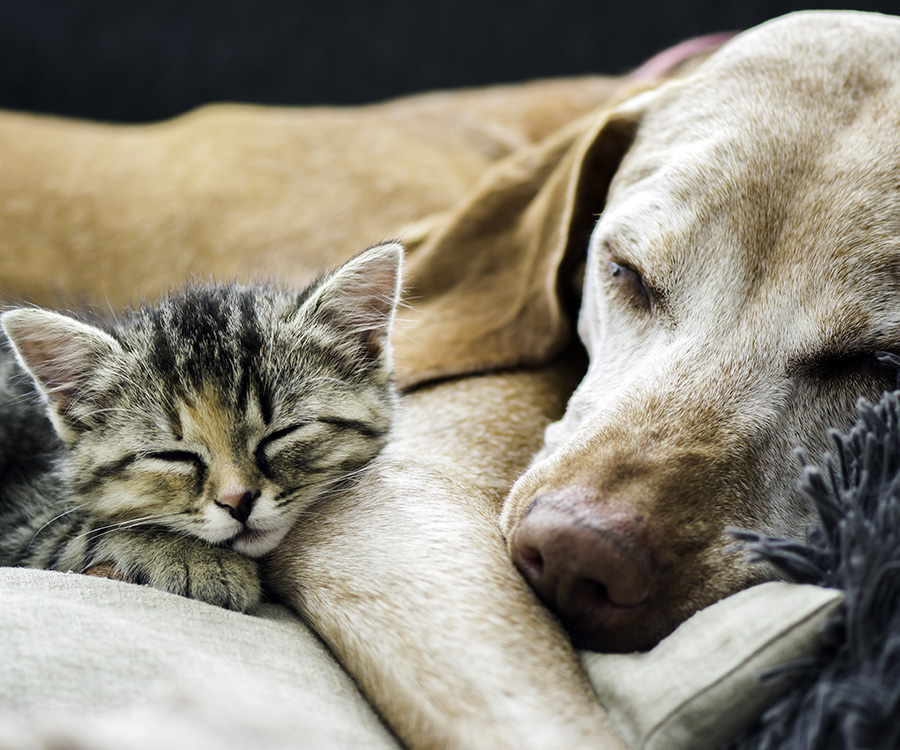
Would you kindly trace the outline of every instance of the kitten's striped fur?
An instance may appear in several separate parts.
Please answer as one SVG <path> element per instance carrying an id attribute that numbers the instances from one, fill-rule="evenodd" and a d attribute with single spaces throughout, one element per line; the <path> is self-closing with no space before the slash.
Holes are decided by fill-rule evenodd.
<path id="1" fill-rule="evenodd" d="M 0 367 L 0 564 L 80 571 L 111 561 L 130 579 L 234 609 L 250 610 L 261 596 L 255 559 L 271 550 L 315 499 L 364 466 L 386 442 L 394 406 L 388 333 L 398 294 L 401 248 L 391 244 L 368 249 L 300 294 L 265 286 L 197 285 L 103 327 L 39 309 L 13 309 L 0 317 L 19 364 L 7 349 Z"/>

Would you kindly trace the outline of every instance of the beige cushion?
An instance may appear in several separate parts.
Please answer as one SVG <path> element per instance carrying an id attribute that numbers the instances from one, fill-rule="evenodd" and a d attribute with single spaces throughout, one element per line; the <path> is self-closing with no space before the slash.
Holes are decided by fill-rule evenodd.
<path id="1" fill-rule="evenodd" d="M 759 681 L 760 672 L 810 655 L 818 649 L 820 627 L 843 601 L 842 593 L 829 588 L 773 582 L 750 588 L 695 614 L 651 652 L 640 654 L 582 654 L 598 696 L 629 747 L 650 750 L 692 750 L 716 747 L 750 723 L 790 682 L 785 679 Z"/>
<path id="2" fill-rule="evenodd" d="M 196 750 L 319 748 L 399 748 L 351 681 L 313 634 L 287 608 L 265 605 L 257 616 L 240 615 L 149 588 L 71 574 L 0 567 L 0 749 L 149 750 L 166 747 Z M 630 747 L 675 749 L 713 746 L 758 714 L 777 687 L 758 683 L 759 670 L 791 660 L 816 648 L 818 625 L 841 601 L 839 592 L 789 584 L 765 584 L 732 597 L 694 616 L 649 654 L 582 656 L 602 701 Z"/>
<path id="3" fill-rule="evenodd" d="M 0 568 L 0 748 L 55 747 L 103 749 L 166 748 L 219 749 L 332 747 L 394 749 L 399 746 L 322 644 L 293 614 L 281 606 L 265 605 L 258 616 L 242 615 L 152 589 L 103 579 L 44 571 Z"/>

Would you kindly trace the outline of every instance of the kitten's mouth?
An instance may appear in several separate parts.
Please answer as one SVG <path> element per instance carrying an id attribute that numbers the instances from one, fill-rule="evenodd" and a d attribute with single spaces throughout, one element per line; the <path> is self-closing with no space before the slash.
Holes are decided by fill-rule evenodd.
<path id="1" fill-rule="evenodd" d="M 245 528 L 237 534 L 224 542 L 222 545 L 248 557 L 258 557 L 274 549 L 280 539 L 280 535 L 271 530 Z"/>
<path id="2" fill-rule="evenodd" d="M 225 546 L 232 546 L 237 542 L 250 542 L 258 540 L 268 535 L 269 532 L 257 529 L 246 528 L 236 534 L 225 542 Z"/>

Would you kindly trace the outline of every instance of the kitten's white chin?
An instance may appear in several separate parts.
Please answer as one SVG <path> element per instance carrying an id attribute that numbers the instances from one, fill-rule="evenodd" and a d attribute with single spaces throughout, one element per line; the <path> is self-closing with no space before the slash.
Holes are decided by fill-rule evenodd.
<path id="1" fill-rule="evenodd" d="M 251 558 L 261 557 L 274 549 L 285 535 L 286 530 L 277 529 L 273 530 L 248 529 L 229 541 L 229 546 L 238 553 Z"/>

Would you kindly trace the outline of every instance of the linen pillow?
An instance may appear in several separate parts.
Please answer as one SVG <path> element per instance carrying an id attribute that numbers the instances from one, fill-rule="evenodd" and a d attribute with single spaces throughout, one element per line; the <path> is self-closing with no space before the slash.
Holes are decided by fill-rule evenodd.
<path id="1" fill-rule="evenodd" d="M 762 672 L 812 655 L 818 648 L 820 627 L 843 601 L 843 593 L 838 590 L 779 582 L 770 582 L 747 589 L 698 612 L 648 653 L 624 654 L 581 653 L 598 697 L 629 747 L 644 750 L 691 750 L 719 746 L 755 719 L 790 683 L 790 675 L 768 680 L 760 679 Z"/>

